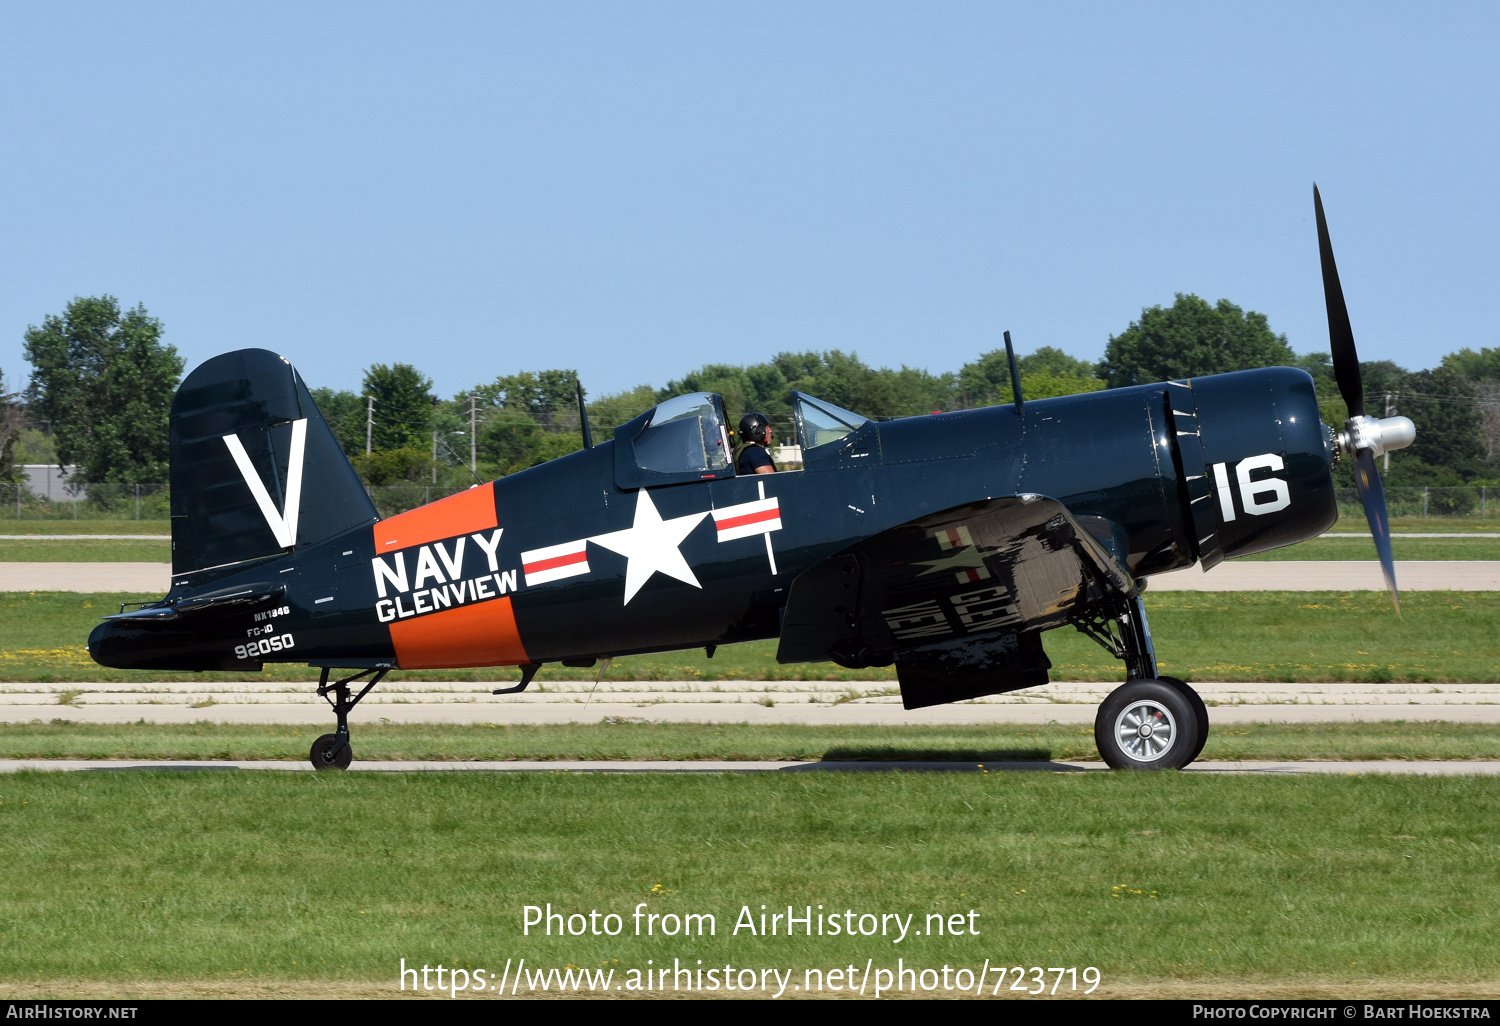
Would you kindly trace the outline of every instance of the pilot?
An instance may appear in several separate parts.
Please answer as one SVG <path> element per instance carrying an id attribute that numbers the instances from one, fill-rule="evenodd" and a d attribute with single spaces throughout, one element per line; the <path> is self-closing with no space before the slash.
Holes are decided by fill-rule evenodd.
<path id="1" fill-rule="evenodd" d="M 768 418 L 762 414 L 753 412 L 744 416 L 739 423 L 738 434 L 739 440 L 734 451 L 736 474 L 773 474 L 777 469 L 768 451 L 773 439 L 773 432 Z"/>

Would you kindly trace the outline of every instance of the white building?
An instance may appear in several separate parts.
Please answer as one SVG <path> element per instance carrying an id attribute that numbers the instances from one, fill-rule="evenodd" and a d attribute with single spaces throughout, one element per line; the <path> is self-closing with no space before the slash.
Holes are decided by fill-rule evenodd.
<path id="1" fill-rule="evenodd" d="M 26 490 L 34 496 L 56 502 L 69 501 L 87 498 L 86 491 L 81 488 L 75 491 L 70 484 L 71 476 L 77 472 L 76 466 L 60 467 L 52 464 L 40 465 L 31 464 L 22 466 Z"/>

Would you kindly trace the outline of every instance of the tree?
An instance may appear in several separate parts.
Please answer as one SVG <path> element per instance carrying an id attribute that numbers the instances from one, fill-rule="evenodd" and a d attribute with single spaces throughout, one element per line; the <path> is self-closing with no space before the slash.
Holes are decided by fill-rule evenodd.
<path id="1" fill-rule="evenodd" d="M 363 380 L 364 397 L 375 399 L 372 447 L 377 451 L 411 448 L 426 451 L 431 447 L 430 433 L 434 401 L 432 382 L 411 365 L 397 363 L 390 366 L 376 364 L 367 369 Z"/>
<path id="2" fill-rule="evenodd" d="M 350 457 L 351 464 L 366 484 L 379 486 L 410 482 L 426 481 L 433 468 L 433 462 L 429 452 L 410 447 L 404 447 L 390 450 L 375 450 L 368 454 L 361 451 Z"/>
<path id="3" fill-rule="evenodd" d="M 1294 364 L 1296 359 L 1284 335 L 1273 334 L 1264 314 L 1242 309 L 1222 298 L 1214 307 L 1195 295 L 1178 293 L 1172 308 L 1156 306 L 1143 310 L 1139 321 L 1132 322 L 1122 334 L 1110 338 L 1099 372 L 1111 388 L 1261 367 Z"/>
<path id="4" fill-rule="evenodd" d="M 625 424 L 655 406 L 658 400 L 656 389 L 646 383 L 627 391 L 605 395 L 588 403 L 589 417 L 594 439 L 600 441 L 613 438 L 613 429 Z"/>
<path id="5" fill-rule="evenodd" d="M 25 354 L 34 371 L 25 394 L 33 419 L 50 422 L 60 463 L 77 465 L 84 480 L 96 482 L 161 482 L 167 480 L 169 412 L 184 364 L 174 347 L 161 343 L 162 324 L 140 305 L 122 315 L 117 298 L 108 296 L 74 298 L 61 316 L 47 315 L 41 327 L 29 326 L 24 334 Z"/>
<path id="6" fill-rule="evenodd" d="M 1452 370 L 1442 366 L 1409 374 L 1399 397 L 1399 412 L 1412 419 L 1417 428 L 1416 438 L 1409 450 L 1411 455 L 1431 467 L 1447 467 L 1468 479 L 1479 474 L 1486 454 L 1480 431 L 1480 418 L 1474 403 L 1474 384 Z M 1367 413 L 1380 413 L 1374 409 L 1367 409 Z"/>
<path id="7" fill-rule="evenodd" d="M 1106 382 L 1095 376 L 1093 364 L 1076 359 L 1053 347 L 1041 347 L 1036 352 L 1017 359 L 1024 399 L 1041 399 L 1088 392 L 1103 389 Z M 957 380 L 958 405 L 969 408 L 1009 403 L 1013 401 L 1008 358 L 1005 349 L 996 349 L 961 367 Z"/>
<path id="8" fill-rule="evenodd" d="M 324 417 L 345 455 L 351 457 L 364 453 L 367 409 L 366 400 L 351 391 L 321 387 L 310 391 L 313 400 Z"/>
<path id="9" fill-rule="evenodd" d="M 3 371 L 0 371 L 0 483 L 15 484 L 20 480 L 20 470 L 15 461 L 15 449 L 24 422 L 19 402 L 19 395 L 6 390 Z"/>
<path id="10" fill-rule="evenodd" d="M 1444 357 L 1442 366 L 1461 375 L 1473 384 L 1482 440 L 1485 447 L 1487 460 L 1494 464 L 1500 457 L 1500 347 L 1481 349 L 1478 353 L 1466 347 Z"/>
<path id="11" fill-rule="evenodd" d="M 1500 380 L 1500 348 L 1484 348 L 1477 352 L 1466 347 L 1444 357 L 1441 366 L 1456 372 L 1471 381 Z"/>
<path id="12" fill-rule="evenodd" d="M 481 411 L 488 407 L 524 413 L 545 431 L 576 431 L 578 427 L 577 402 L 578 375 L 574 370 L 555 369 L 536 372 L 521 372 L 500 377 L 490 384 L 478 386 L 472 392 L 481 399 Z"/>
<path id="13" fill-rule="evenodd" d="M 782 353 L 773 358 L 771 365 L 786 383 L 786 390 L 780 397 L 780 407 L 790 412 L 787 403 L 791 389 L 807 393 L 867 417 L 894 417 L 919 415 L 949 408 L 953 401 L 955 379 L 953 374 L 934 375 L 919 368 L 903 367 L 899 370 L 870 368 L 855 354 L 833 350 L 822 353 Z M 746 373 L 754 380 L 757 368 L 749 368 Z"/>

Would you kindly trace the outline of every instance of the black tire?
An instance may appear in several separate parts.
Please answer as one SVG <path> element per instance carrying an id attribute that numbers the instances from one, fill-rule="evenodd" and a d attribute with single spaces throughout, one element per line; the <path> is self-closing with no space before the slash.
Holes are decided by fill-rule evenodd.
<path id="1" fill-rule="evenodd" d="M 1115 769 L 1179 769 L 1187 765 L 1200 748 L 1198 718 L 1192 702 L 1177 687 L 1159 680 L 1131 680 L 1111 693 L 1099 707 L 1095 725 L 1096 743 L 1105 762 Z"/>
<path id="2" fill-rule="evenodd" d="M 1176 688 L 1185 695 L 1193 706 L 1198 719 L 1199 735 L 1197 745 L 1186 765 L 1196 760 L 1201 753 L 1208 736 L 1210 727 L 1207 707 L 1200 695 L 1187 683 L 1177 678 L 1162 676 L 1157 679 Z"/>
<path id="3" fill-rule="evenodd" d="M 315 770 L 346 770 L 352 762 L 352 745 L 347 744 L 335 755 L 334 750 L 339 740 L 336 734 L 325 734 L 316 739 L 311 746 L 310 760 Z"/>

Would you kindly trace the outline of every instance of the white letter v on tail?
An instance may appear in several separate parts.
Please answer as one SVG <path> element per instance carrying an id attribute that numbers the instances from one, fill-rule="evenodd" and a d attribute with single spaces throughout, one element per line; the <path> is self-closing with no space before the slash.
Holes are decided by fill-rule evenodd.
<path id="1" fill-rule="evenodd" d="M 259 474 L 256 470 L 236 433 L 223 436 L 225 442 L 270 529 L 282 548 L 293 548 L 296 542 L 307 425 L 306 418 L 292 422 L 292 434 L 288 468 L 284 512 L 277 511 Z"/>

